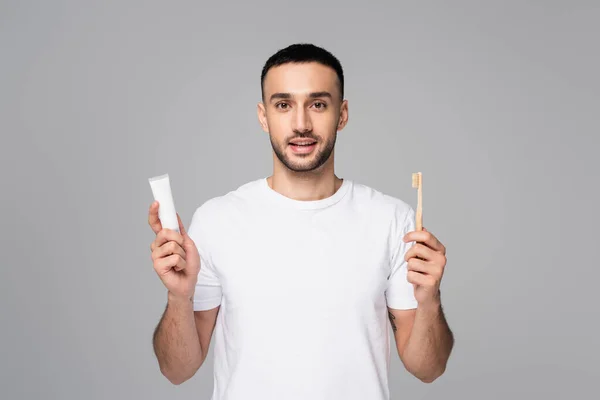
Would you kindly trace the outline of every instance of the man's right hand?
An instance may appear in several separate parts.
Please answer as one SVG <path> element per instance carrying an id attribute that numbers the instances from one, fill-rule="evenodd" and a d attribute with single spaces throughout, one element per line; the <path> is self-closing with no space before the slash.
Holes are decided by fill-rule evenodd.
<path id="1" fill-rule="evenodd" d="M 151 204 L 149 211 L 148 222 L 153 231 L 156 235 L 156 239 L 151 244 L 152 257 L 154 269 L 165 286 L 173 297 L 188 300 L 192 298 L 200 269 L 200 260 L 198 251 L 196 245 L 188 235 L 178 213 L 177 216 L 179 224 L 180 233 L 170 229 L 163 228 L 158 215 L 159 203 L 156 201 Z"/>

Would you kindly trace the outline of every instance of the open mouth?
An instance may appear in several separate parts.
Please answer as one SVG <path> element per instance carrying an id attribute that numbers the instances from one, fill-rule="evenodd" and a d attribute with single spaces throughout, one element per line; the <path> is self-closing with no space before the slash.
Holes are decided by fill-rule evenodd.
<path id="1" fill-rule="evenodd" d="M 316 146 L 317 142 L 315 141 L 304 141 L 302 142 L 298 142 L 289 144 L 293 152 L 303 154 L 311 152 Z"/>

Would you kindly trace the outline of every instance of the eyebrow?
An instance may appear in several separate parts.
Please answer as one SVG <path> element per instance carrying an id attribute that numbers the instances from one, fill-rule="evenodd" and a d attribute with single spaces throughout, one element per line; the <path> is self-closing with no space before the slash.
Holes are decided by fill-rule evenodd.
<path id="1" fill-rule="evenodd" d="M 309 97 L 312 98 L 326 97 L 331 99 L 333 97 L 332 96 L 329 92 L 325 91 L 318 91 L 320 92 L 315 92 L 309 93 Z M 269 97 L 271 102 L 275 99 L 289 99 L 293 96 L 289 93 L 275 93 Z"/>

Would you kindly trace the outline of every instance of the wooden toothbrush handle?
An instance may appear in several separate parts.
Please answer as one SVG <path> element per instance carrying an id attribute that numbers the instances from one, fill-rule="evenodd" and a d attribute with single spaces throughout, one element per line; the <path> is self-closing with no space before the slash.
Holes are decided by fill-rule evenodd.
<path id="1" fill-rule="evenodd" d="M 422 231 L 423 225 L 423 220 L 422 199 L 422 184 L 420 184 L 418 190 L 418 201 L 416 213 L 416 230 L 418 231 Z"/>

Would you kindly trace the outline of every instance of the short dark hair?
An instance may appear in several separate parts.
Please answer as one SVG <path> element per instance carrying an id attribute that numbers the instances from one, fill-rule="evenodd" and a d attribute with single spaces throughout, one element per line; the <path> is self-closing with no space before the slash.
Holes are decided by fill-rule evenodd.
<path id="1" fill-rule="evenodd" d="M 339 82 L 339 87 L 341 99 L 344 99 L 344 78 L 342 66 L 338 59 L 328 51 L 315 45 L 307 43 L 297 43 L 289 46 L 278 51 L 267 60 L 262 70 L 261 77 L 261 92 L 264 100 L 264 81 L 268 71 L 272 68 L 287 63 L 301 63 L 316 62 L 331 68 L 336 72 Z"/>

